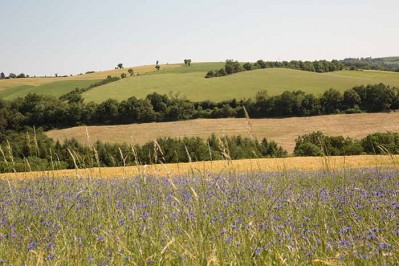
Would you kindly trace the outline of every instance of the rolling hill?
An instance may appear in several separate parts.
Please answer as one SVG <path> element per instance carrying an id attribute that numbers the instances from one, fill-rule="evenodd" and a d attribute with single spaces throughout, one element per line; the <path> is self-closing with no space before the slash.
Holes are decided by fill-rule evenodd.
<path id="1" fill-rule="evenodd" d="M 128 73 L 128 68 L 133 68 L 136 75 L 142 75 L 146 73 L 156 71 L 154 65 L 149 65 L 145 66 L 129 67 L 121 69 L 108 70 L 104 71 L 100 71 L 88 74 L 63 77 L 33 77 L 29 78 L 7 79 L 0 80 L 0 98 L 3 99 L 10 100 L 27 95 L 29 93 L 33 93 L 51 95 L 58 97 L 76 88 L 84 88 L 94 83 L 104 79 L 108 76 L 114 76 L 119 77 L 123 73 Z M 161 65 L 161 68 L 166 71 L 170 69 L 181 67 L 179 64 L 171 64 L 169 65 Z"/>
<path id="2" fill-rule="evenodd" d="M 325 73 L 316 73 L 289 69 L 273 68 L 243 72 L 224 77 L 208 79 L 204 78 L 207 71 L 218 69 L 224 66 L 224 62 L 212 63 L 194 63 L 189 67 L 179 64 L 161 65 L 161 71 L 156 71 L 154 66 L 133 67 L 137 75 L 97 87 L 83 94 L 86 101 L 101 102 L 109 98 L 123 100 L 133 96 L 140 98 L 155 91 L 164 94 L 172 93 L 181 95 L 193 100 L 207 100 L 220 101 L 234 98 L 238 99 L 254 97 L 259 90 L 267 90 L 271 96 L 286 90 L 302 90 L 308 93 L 320 94 L 330 88 L 345 90 L 354 86 L 379 83 L 383 83 L 399 87 L 399 73 L 383 71 L 341 71 Z M 0 97 L 8 100 L 25 95 L 30 92 L 35 93 L 53 95 L 57 97 L 70 91 L 77 87 L 83 88 L 110 75 L 119 77 L 121 73 L 127 73 L 128 67 L 122 69 L 96 72 L 91 74 L 65 77 L 49 78 L 35 78 L 0 80 Z M 396 59 L 390 57 L 391 61 Z"/>
<path id="3" fill-rule="evenodd" d="M 184 67 L 157 73 L 128 78 L 99 87 L 82 94 L 87 101 L 101 102 L 109 98 L 113 98 L 119 100 L 125 99 L 131 96 L 144 97 L 148 94 L 155 91 L 163 94 L 167 94 L 171 92 L 180 94 L 192 100 L 210 100 L 217 101 L 226 100 L 234 98 L 240 99 L 254 97 L 257 92 L 261 90 L 267 90 L 270 95 L 275 95 L 287 90 L 302 90 L 308 93 L 320 94 L 330 88 L 335 88 L 341 90 L 345 90 L 357 85 L 380 83 L 385 83 L 394 86 L 399 86 L 399 73 L 392 72 L 372 71 L 342 71 L 325 73 L 324 74 L 287 69 L 265 69 L 243 72 L 224 77 L 207 79 L 204 77 L 206 73 L 205 69 L 216 69 L 216 64 L 212 63 L 208 63 L 210 67 L 206 67 L 207 64 L 193 64 L 193 67 Z"/>

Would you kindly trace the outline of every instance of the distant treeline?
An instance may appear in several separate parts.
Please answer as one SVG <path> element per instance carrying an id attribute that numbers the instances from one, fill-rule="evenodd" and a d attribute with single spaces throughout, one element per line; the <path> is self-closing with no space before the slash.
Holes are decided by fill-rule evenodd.
<path id="1" fill-rule="evenodd" d="M 383 112 L 399 109 L 399 89 L 381 84 L 357 86 L 342 93 L 335 89 L 329 89 L 320 96 L 316 96 L 300 91 L 286 91 L 276 96 L 269 96 L 266 91 L 258 92 L 255 99 L 238 100 L 234 99 L 217 103 L 210 101 L 193 102 L 182 97 L 162 95 L 154 92 L 143 99 L 132 97 L 120 102 L 111 98 L 99 104 L 91 102 L 85 103 L 79 91 L 74 91 L 58 99 L 54 97 L 34 94 L 29 94 L 24 97 L 9 101 L 0 100 L 0 134 L 13 130 L 20 131 L 28 127 L 42 127 L 46 130 L 50 129 L 80 125 L 107 124 L 120 124 L 154 122 L 175 121 L 202 118 L 213 118 L 246 117 L 244 107 L 251 118 L 291 117 L 296 116 L 309 116 L 340 113 Z"/>
<path id="2" fill-rule="evenodd" d="M 259 60 L 255 63 L 249 63 L 241 64 L 240 62 L 232 60 L 226 60 L 225 66 L 218 70 L 211 70 L 206 74 L 205 78 L 220 77 L 244 71 L 248 71 L 257 69 L 274 68 L 285 68 L 319 73 L 330 72 L 344 69 L 344 65 L 337 60 L 327 61 L 328 60 L 310 61 L 300 61 L 295 60 L 278 62 L 279 61 L 267 61 Z"/>
<path id="3" fill-rule="evenodd" d="M 141 145 L 115 144 L 96 142 L 91 147 L 85 146 L 73 138 L 62 143 L 56 142 L 49 138 L 39 129 L 36 133 L 29 129 L 29 133 L 12 133 L 2 137 L 0 144 L 0 172 L 48 170 L 96 167 L 139 165 L 161 163 L 173 163 L 195 161 L 207 161 L 212 160 L 275 157 L 285 157 L 288 153 L 274 142 L 264 139 L 259 142 L 255 140 L 238 136 L 234 137 L 217 137 L 213 135 L 206 139 L 195 137 L 188 137 L 181 139 L 163 138 Z"/>
<path id="4" fill-rule="evenodd" d="M 353 70 L 357 69 L 372 70 L 393 71 L 399 72 L 399 57 L 385 58 L 372 58 L 368 57 L 370 58 L 347 58 L 343 60 L 339 61 L 345 66 L 343 67 Z M 391 62 L 390 63 L 389 59 L 396 60 Z"/>
<path id="5" fill-rule="evenodd" d="M 399 62 L 399 56 L 394 62 L 390 63 L 385 62 L 388 59 L 380 58 L 348 58 L 340 61 L 336 60 L 329 61 L 325 60 L 307 61 L 296 60 L 288 61 L 267 61 L 259 60 L 253 64 L 249 62 L 242 64 L 240 62 L 232 60 L 226 60 L 225 66 L 218 70 L 211 70 L 206 74 L 205 78 L 221 77 L 245 71 L 269 68 L 284 68 L 298 70 L 321 73 L 337 71 L 345 69 L 350 70 L 359 70 L 357 69 L 371 70 L 394 71 L 399 72 L 399 64 L 395 62 Z"/>
<path id="6" fill-rule="evenodd" d="M 90 146 L 85 146 L 74 139 L 67 140 L 63 143 L 55 142 L 44 134 L 41 129 L 34 133 L 31 129 L 23 134 L 14 132 L 2 137 L 0 141 L 0 172 L 14 172 L 81 168 L 140 165 L 162 163 L 172 163 L 196 161 L 225 160 L 274 157 L 287 157 L 287 152 L 275 142 L 264 139 L 260 141 L 239 136 L 231 137 L 217 137 L 213 135 L 206 139 L 195 137 L 187 137 L 182 139 L 162 138 L 142 145 L 116 144 L 97 142 Z M 334 137 L 326 136 L 320 132 L 314 132 L 297 138 L 294 156 L 325 156 L 371 154 L 399 154 L 399 134 L 390 132 L 372 134 L 360 140 L 355 140 L 338 136 Z"/>

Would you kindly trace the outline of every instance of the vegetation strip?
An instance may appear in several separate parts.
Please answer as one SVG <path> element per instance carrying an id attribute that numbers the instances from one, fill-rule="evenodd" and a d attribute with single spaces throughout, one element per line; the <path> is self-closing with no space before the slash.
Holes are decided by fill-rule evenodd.
<path id="1" fill-rule="evenodd" d="M 120 178 L 126 178 L 138 176 L 153 175 L 167 177 L 172 177 L 194 172 L 199 174 L 210 173 L 236 173 L 286 171 L 298 170 L 303 171 L 316 171 L 323 170 L 327 171 L 334 170 L 353 169 L 369 167 L 386 167 L 399 168 L 399 155 L 356 155 L 354 156 L 336 156 L 314 157 L 263 158 L 253 159 L 207 161 L 186 163 L 172 163 L 149 165 L 143 165 L 119 167 L 101 167 L 55 170 L 49 170 L 26 172 L 0 174 L 0 178 L 7 179 L 13 179 L 13 178 L 25 180 L 33 178 L 53 177 L 57 178 L 76 177 Z"/>
<path id="2" fill-rule="evenodd" d="M 10 101 L 0 101 L 0 132 L 3 133 L 8 130 L 20 130 L 26 127 L 42 127 L 46 129 L 79 125 L 102 124 L 121 124 L 151 122 L 174 121 L 202 118 L 246 117 L 245 112 L 252 118 L 308 116 L 339 113 L 384 112 L 399 109 L 399 89 L 381 84 L 354 87 L 342 94 L 339 90 L 330 89 L 326 91 L 319 97 L 299 91 L 286 91 L 277 96 L 269 96 L 267 91 L 258 92 L 255 99 L 239 100 L 234 99 L 217 103 L 209 101 L 193 102 L 181 97 L 170 97 L 156 93 L 150 94 L 144 99 L 139 99 L 131 97 L 121 102 L 110 99 L 98 105 L 92 102 L 84 103 L 79 90 L 63 97 L 64 101 L 48 96 L 42 96 L 35 94 L 29 94 L 25 97 Z M 110 78 L 108 82 L 114 81 Z"/>
<path id="3" fill-rule="evenodd" d="M 63 143 L 53 141 L 40 131 L 28 133 L 14 133 L 8 136 L 0 145 L 1 158 L 0 167 L 0 172 L 27 172 L 41 170 L 77 169 L 83 168 L 142 165 L 201 161 L 228 160 L 273 157 L 287 157 L 287 152 L 275 142 L 264 139 L 257 141 L 255 134 L 251 139 L 238 136 L 230 137 L 217 137 L 213 135 L 207 139 L 203 139 L 196 137 L 186 137 L 182 139 L 163 138 L 141 145 L 103 143 L 98 141 L 88 147 L 74 139 L 67 140 Z M 399 133 L 388 132 L 371 134 L 361 140 L 353 140 L 349 138 L 324 136 L 321 132 L 314 132 L 297 138 L 294 156 L 315 156 L 375 154 L 399 154 Z"/>

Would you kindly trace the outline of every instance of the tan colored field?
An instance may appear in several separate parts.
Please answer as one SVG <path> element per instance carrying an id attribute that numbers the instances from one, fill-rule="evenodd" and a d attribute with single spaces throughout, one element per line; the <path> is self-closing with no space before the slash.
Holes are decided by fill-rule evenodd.
<path id="1" fill-rule="evenodd" d="M 87 127 L 90 138 L 88 142 L 86 131 L 86 127 L 83 126 L 59 130 L 52 130 L 47 133 L 50 137 L 61 141 L 67 138 L 76 138 L 84 143 L 89 144 L 94 141 L 99 140 L 104 142 L 123 143 L 136 143 L 141 144 L 162 137 L 172 137 L 177 138 L 187 136 L 192 136 L 207 137 L 214 133 L 219 136 L 227 135 L 231 136 L 235 135 L 250 136 L 250 131 L 246 119 L 230 118 L 225 119 L 201 119 L 185 121 L 157 123 L 136 124 L 108 126 L 91 126 Z M 295 139 L 299 136 L 314 131 L 321 131 L 325 134 L 335 136 L 340 135 L 358 139 L 372 133 L 391 131 L 399 132 L 399 112 L 391 113 L 373 113 L 367 114 L 333 115 L 296 118 L 273 119 L 251 119 L 252 129 L 255 133 L 258 139 L 265 137 L 270 140 L 274 140 L 281 145 L 291 153 L 295 146 Z"/>
<path id="2" fill-rule="evenodd" d="M 120 77 L 123 72 L 129 75 L 127 71 L 129 68 L 133 68 L 135 75 L 142 74 L 155 71 L 155 65 L 149 65 L 145 66 L 126 67 L 122 69 L 116 69 L 112 70 L 100 71 L 90 74 L 84 75 L 79 75 L 64 77 L 46 77 L 28 78 L 10 79 L 0 80 L 0 91 L 7 88 L 15 87 L 25 85 L 34 86 L 38 86 L 46 84 L 57 81 L 80 80 L 92 80 L 105 79 L 108 75 Z M 170 64 L 166 65 L 161 65 L 161 69 L 171 69 L 181 67 L 180 64 Z"/>
<path id="3" fill-rule="evenodd" d="M 210 173 L 247 173 L 277 171 L 302 170 L 308 171 L 311 170 L 340 170 L 365 167 L 399 167 L 399 156 L 367 155 L 360 156 L 336 157 L 302 157 L 280 158 L 248 159 L 244 160 L 224 161 L 202 162 L 142 166 L 95 168 L 72 170 L 65 170 L 37 172 L 1 174 L 0 178 L 13 178 L 22 179 L 42 177 L 101 177 L 105 178 L 110 177 L 128 177 L 140 175 L 152 175 L 172 177 L 174 175 L 193 173 L 199 173 L 203 174 Z"/>

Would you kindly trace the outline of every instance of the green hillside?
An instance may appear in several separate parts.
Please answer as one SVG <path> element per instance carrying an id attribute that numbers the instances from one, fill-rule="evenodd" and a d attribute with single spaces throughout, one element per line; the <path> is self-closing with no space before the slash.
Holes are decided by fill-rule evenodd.
<path id="1" fill-rule="evenodd" d="M 344 90 L 359 85 L 373 84 L 380 82 L 399 87 L 399 73 L 383 71 L 343 71 L 324 73 L 318 73 L 287 69 L 270 68 L 243 72 L 228 76 L 208 79 L 204 78 L 208 71 L 222 68 L 225 62 L 214 62 L 212 63 L 194 63 L 189 67 L 177 65 L 162 65 L 161 71 L 153 71 L 154 67 L 135 67 L 139 76 L 130 77 L 102 86 L 94 88 L 83 95 L 87 101 L 101 102 L 109 98 L 122 100 L 132 96 L 143 97 L 155 91 L 161 93 L 178 93 L 192 100 L 212 100 L 217 101 L 235 98 L 239 99 L 253 97 L 259 90 L 268 90 L 270 95 L 280 94 L 283 90 L 302 90 L 308 93 L 320 94 L 329 88 Z M 2 80 L 0 84 L 3 88 L 0 92 L 0 98 L 10 100 L 31 93 L 53 95 L 58 97 L 78 87 L 84 88 L 98 81 L 105 75 L 121 75 L 113 71 L 128 71 L 126 70 L 114 70 L 107 72 L 99 72 L 95 74 L 64 78 L 39 78 Z M 387 62 L 397 62 L 398 57 L 386 58 Z"/>
<path id="2" fill-rule="evenodd" d="M 36 86 L 25 85 L 7 88 L 1 91 L 0 92 L 0 98 L 7 100 L 10 100 L 27 95 L 29 93 L 35 93 L 39 94 L 52 95 L 58 97 L 78 87 L 80 88 L 84 88 L 100 80 L 67 80 L 63 81 L 57 81 Z"/>
<path id="3" fill-rule="evenodd" d="M 93 89 L 83 94 L 86 100 L 98 102 L 111 98 L 122 100 L 131 96 L 144 97 L 148 94 L 154 91 L 167 94 L 171 92 L 180 94 L 192 100 L 212 100 L 217 101 L 235 98 L 239 99 L 253 97 L 259 90 L 267 90 L 272 95 L 278 94 L 285 90 L 302 90 L 308 93 L 320 94 L 329 88 L 335 88 L 340 90 L 344 90 L 357 85 L 362 85 L 378 83 L 382 82 L 390 85 L 399 87 L 399 73 L 378 71 L 343 71 L 324 73 L 318 73 L 287 69 L 265 69 L 243 72 L 228 76 L 208 79 L 203 78 L 208 70 L 214 70 L 222 67 L 225 63 L 198 63 L 191 66 L 155 72 L 139 76 L 131 77 L 99 87 Z"/>

